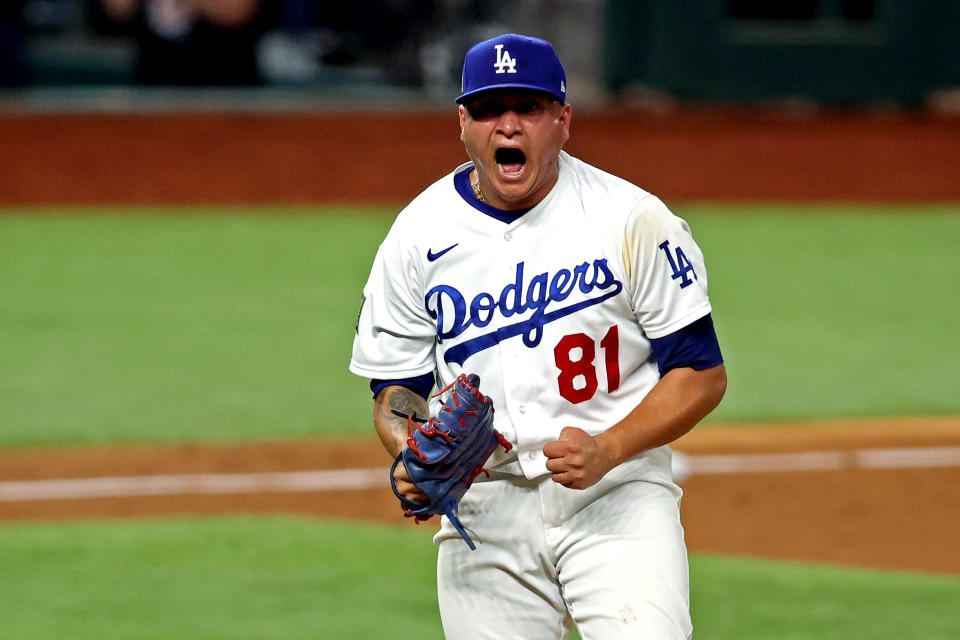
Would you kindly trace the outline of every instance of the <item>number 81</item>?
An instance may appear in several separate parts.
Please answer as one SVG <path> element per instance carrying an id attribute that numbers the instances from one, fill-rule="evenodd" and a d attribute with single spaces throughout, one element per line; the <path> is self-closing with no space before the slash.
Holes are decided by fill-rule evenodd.
<path id="1" fill-rule="evenodd" d="M 560 395 L 573 404 L 581 403 L 593 397 L 598 387 L 598 380 L 594 362 L 596 355 L 595 341 L 585 333 L 576 333 L 564 336 L 554 348 L 555 364 L 560 371 L 558 382 Z M 619 387 L 620 377 L 618 356 L 619 352 L 619 342 L 618 327 L 614 325 L 607 330 L 604 338 L 600 340 L 600 347 L 604 353 L 604 363 L 608 387 L 607 392 L 611 393 Z M 584 380 L 584 384 L 578 388 L 575 384 L 576 379 L 581 376 Z M 576 360 L 571 356 L 578 348 L 580 352 Z"/>

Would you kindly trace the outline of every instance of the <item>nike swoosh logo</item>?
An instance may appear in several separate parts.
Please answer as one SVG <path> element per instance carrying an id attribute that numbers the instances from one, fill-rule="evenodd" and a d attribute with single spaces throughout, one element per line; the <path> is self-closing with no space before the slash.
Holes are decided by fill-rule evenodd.
<path id="1" fill-rule="evenodd" d="M 435 261 L 451 250 L 460 244 L 457 243 L 435 253 L 430 249 L 428 249 L 427 254 L 427 259 L 431 262 Z"/>

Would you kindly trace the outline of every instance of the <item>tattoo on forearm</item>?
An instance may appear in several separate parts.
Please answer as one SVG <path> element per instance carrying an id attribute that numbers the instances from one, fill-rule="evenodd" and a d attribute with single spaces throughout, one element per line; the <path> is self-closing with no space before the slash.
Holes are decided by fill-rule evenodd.
<path id="1" fill-rule="evenodd" d="M 404 387 L 395 386 L 384 389 L 376 398 L 374 409 L 374 421 L 379 435 L 384 445 L 392 455 L 396 455 L 404 448 L 408 435 L 408 415 L 418 422 L 427 420 L 428 414 L 428 409 L 426 400 L 414 392 Z"/>

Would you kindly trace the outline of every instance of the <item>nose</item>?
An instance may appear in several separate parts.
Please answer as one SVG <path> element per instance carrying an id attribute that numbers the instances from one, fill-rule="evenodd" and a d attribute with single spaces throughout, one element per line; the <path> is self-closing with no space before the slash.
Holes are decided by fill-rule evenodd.
<path id="1" fill-rule="evenodd" d="M 497 132 L 507 137 L 511 137 L 521 132 L 521 120 L 516 112 L 511 109 L 507 109 L 500 117 L 498 121 Z"/>

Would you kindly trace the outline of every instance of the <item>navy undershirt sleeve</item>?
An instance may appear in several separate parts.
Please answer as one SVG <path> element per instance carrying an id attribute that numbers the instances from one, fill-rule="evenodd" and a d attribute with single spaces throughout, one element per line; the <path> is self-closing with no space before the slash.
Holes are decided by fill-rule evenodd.
<path id="1" fill-rule="evenodd" d="M 390 380 L 373 379 L 370 383 L 370 387 L 375 399 L 381 390 L 388 386 L 394 385 L 409 388 L 425 399 L 429 397 L 430 393 L 434 386 L 435 381 L 433 372 L 411 378 Z"/>
<path id="2" fill-rule="evenodd" d="M 670 369 L 688 367 L 697 370 L 707 369 L 722 364 L 723 360 L 711 315 L 709 314 L 679 330 L 664 337 L 650 340 L 652 349 L 662 378 Z"/>

